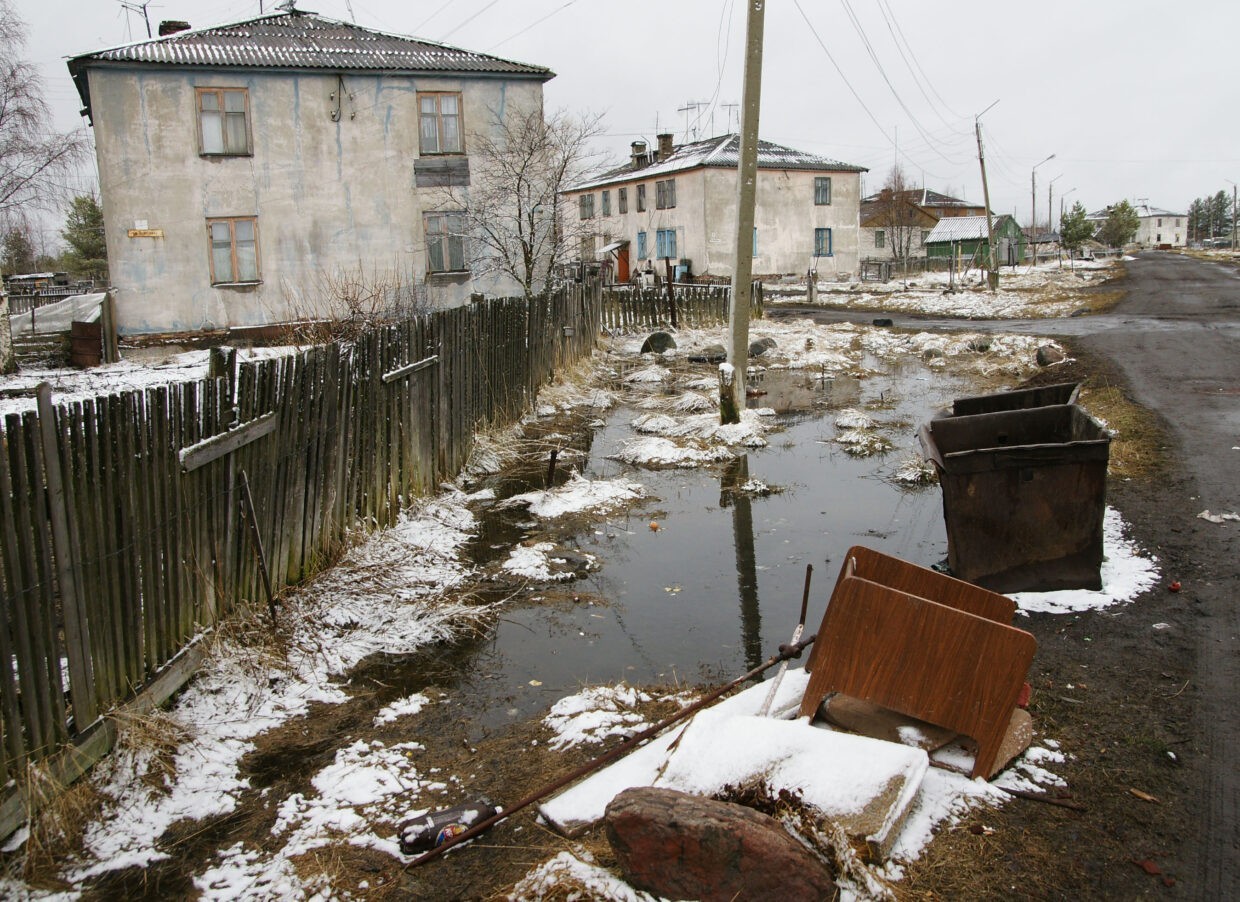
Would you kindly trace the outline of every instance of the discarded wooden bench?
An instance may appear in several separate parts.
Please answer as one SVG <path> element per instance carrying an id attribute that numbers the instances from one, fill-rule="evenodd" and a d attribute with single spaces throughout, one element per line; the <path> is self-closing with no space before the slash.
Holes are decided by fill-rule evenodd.
<path id="1" fill-rule="evenodd" d="M 1009 625 L 1016 607 L 1010 598 L 857 545 L 847 555 L 820 626 L 807 669 L 811 674 L 798 715 L 812 718 L 827 695 L 839 693 L 873 703 L 972 737 L 978 748 L 971 776 L 989 777 L 1037 646 L 1032 634 Z"/>

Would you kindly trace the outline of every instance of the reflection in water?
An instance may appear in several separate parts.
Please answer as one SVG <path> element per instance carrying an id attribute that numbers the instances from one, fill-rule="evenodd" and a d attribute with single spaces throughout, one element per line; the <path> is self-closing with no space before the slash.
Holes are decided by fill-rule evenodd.
<path id="1" fill-rule="evenodd" d="M 720 508 L 732 507 L 733 538 L 741 613 L 741 629 L 747 669 L 752 669 L 762 662 L 761 618 L 757 578 L 756 558 L 750 495 L 742 488 L 749 481 L 748 455 L 744 454 L 728 462 L 723 469 L 720 478 Z"/>

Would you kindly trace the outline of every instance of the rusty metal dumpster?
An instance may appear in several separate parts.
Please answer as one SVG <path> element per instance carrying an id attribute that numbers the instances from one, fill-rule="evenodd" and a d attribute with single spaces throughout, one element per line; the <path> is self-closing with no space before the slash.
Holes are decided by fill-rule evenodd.
<path id="1" fill-rule="evenodd" d="M 997 592 L 1040 591 L 1073 588 L 1100 589 L 1106 478 L 1110 437 L 1104 428 L 1074 403 L 935 418 L 922 426 L 919 437 L 926 457 L 934 462 L 940 481 L 948 542 L 948 564 L 952 575 Z"/>
<path id="2" fill-rule="evenodd" d="M 946 411 L 941 415 L 960 416 L 1040 407 L 1045 406 L 1076 403 L 1081 385 L 1079 381 L 992 393 L 985 395 L 960 398 L 955 399 L 949 415 Z"/>

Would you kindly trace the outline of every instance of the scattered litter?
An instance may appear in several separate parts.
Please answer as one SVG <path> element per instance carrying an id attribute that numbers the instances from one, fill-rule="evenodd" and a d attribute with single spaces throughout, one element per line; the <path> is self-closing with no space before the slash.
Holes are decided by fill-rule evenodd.
<path id="1" fill-rule="evenodd" d="M 1159 803 L 1160 800 L 1152 795 L 1135 788 L 1130 788 L 1129 790 L 1130 794 L 1143 801 L 1151 803 Z"/>
<path id="2" fill-rule="evenodd" d="M 1168 591 L 1175 593 L 1180 591 L 1182 587 L 1181 582 L 1177 580 L 1171 582 L 1168 586 Z"/>
<path id="3" fill-rule="evenodd" d="M 1168 629 L 1172 626 L 1168 623 L 1164 622 L 1160 622 L 1152 625 L 1152 628 L 1159 631 Z"/>

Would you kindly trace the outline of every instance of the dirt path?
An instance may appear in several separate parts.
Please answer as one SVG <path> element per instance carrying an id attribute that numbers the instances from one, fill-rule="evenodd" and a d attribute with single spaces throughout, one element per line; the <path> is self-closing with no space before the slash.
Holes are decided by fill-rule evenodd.
<path id="1" fill-rule="evenodd" d="M 1181 579 L 1192 602 L 1191 612 L 1181 621 L 1196 657 L 1184 703 L 1192 705 L 1191 731 L 1182 756 L 1187 779 L 1182 800 L 1187 829 L 1178 851 L 1185 895 L 1196 899 L 1230 898 L 1240 884 L 1240 835 L 1237 813 L 1240 784 L 1240 723 L 1235 714 L 1235 690 L 1240 677 L 1240 618 L 1237 603 L 1240 524 L 1218 525 L 1196 517 L 1205 508 L 1217 513 L 1240 510 L 1240 347 L 1240 275 L 1234 268 L 1171 254 L 1148 254 L 1128 264 L 1127 296 L 1108 319 L 1120 318 L 1123 322 L 1081 338 L 1082 346 L 1109 357 L 1123 373 L 1135 400 L 1156 411 L 1167 423 L 1177 472 L 1144 491 L 1122 492 L 1120 499 L 1126 516 L 1137 528 L 1160 539 L 1169 577 Z"/>

